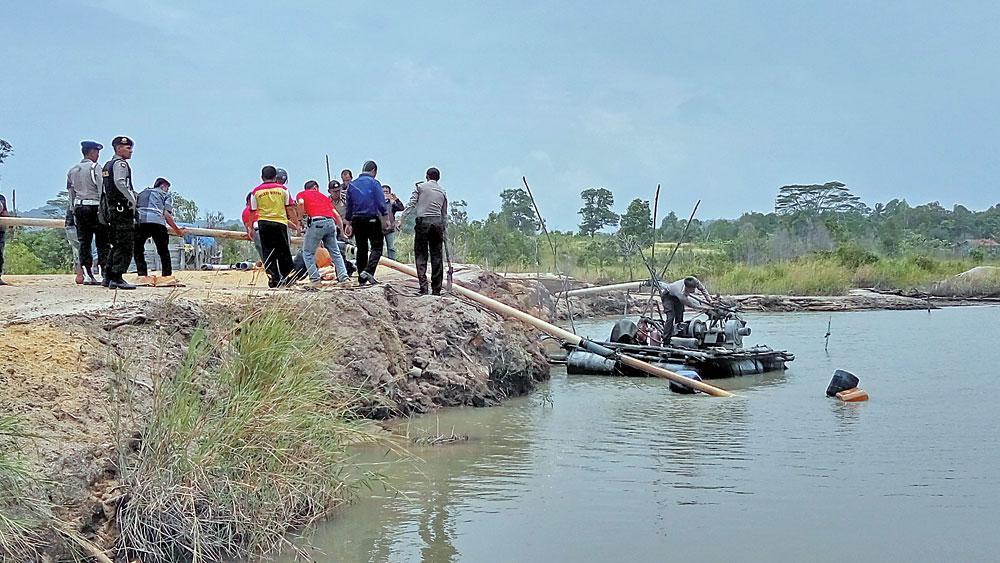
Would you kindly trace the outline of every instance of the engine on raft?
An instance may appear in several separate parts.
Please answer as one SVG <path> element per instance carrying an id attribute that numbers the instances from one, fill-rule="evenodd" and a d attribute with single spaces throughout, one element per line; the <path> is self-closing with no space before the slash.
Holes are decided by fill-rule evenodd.
<path id="1" fill-rule="evenodd" d="M 601 344 L 621 354 L 626 354 L 696 379 L 710 379 L 763 373 L 785 369 L 786 363 L 794 360 L 794 354 L 760 344 L 750 347 L 744 346 L 744 338 L 751 335 L 751 328 L 735 307 L 717 306 L 701 313 L 696 317 L 676 324 L 668 345 L 664 343 L 665 321 L 642 315 L 638 320 L 622 319 L 615 323 L 608 341 Z M 641 372 L 629 368 L 613 358 L 606 358 L 572 346 L 565 357 L 568 374 L 646 376 Z"/>

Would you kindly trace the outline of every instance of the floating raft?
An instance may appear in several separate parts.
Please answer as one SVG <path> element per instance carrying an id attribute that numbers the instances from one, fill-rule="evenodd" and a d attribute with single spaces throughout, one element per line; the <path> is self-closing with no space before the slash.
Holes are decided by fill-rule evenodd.
<path id="1" fill-rule="evenodd" d="M 601 341 L 600 345 L 631 356 L 653 365 L 674 371 L 682 370 L 696 374 L 702 379 L 714 379 L 756 374 L 784 370 L 787 363 L 794 360 L 794 355 L 785 351 L 775 350 L 763 344 L 749 348 L 730 348 L 718 347 L 697 349 L 682 347 L 666 347 L 626 344 Z M 577 347 L 570 347 L 564 359 L 569 374 L 607 375 L 645 377 L 645 373 L 634 369 L 617 360 L 600 356 Z"/>

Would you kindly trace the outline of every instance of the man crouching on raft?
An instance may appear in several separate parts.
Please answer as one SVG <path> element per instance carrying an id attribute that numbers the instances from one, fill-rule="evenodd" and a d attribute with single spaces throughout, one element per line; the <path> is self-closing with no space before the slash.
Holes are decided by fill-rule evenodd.
<path id="1" fill-rule="evenodd" d="M 674 325 L 684 321 L 685 305 L 699 309 L 703 309 L 713 304 L 714 301 L 703 283 L 694 276 L 689 276 L 671 283 L 657 282 L 663 304 L 665 321 L 664 325 L 663 346 L 669 346 L 671 338 L 674 332 Z M 693 295 L 696 291 L 703 296 L 704 300 Z"/>

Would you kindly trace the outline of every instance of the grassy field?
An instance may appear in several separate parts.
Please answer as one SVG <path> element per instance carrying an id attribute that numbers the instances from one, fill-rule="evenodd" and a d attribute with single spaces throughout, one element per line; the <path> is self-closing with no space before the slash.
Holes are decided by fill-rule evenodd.
<path id="1" fill-rule="evenodd" d="M 819 295 L 840 295 L 853 288 L 870 288 L 932 291 L 945 280 L 979 265 L 1000 265 L 1000 261 L 988 261 L 982 264 L 967 258 L 940 258 L 920 255 L 905 257 L 869 257 L 870 263 L 854 264 L 834 253 L 814 254 L 793 259 L 762 264 L 749 264 L 731 261 L 724 251 L 715 247 L 684 244 L 679 249 L 667 272 L 667 278 L 674 279 L 689 275 L 696 275 L 710 285 L 711 291 L 730 294 Z M 593 242 L 583 237 L 558 236 L 559 253 L 557 270 L 573 278 L 594 283 L 611 283 L 648 277 L 646 265 L 637 256 L 625 261 L 608 250 L 602 254 L 587 246 Z M 550 272 L 554 270 L 551 250 L 542 237 L 543 244 L 537 246 L 537 258 L 515 263 L 481 264 L 499 272 Z M 1000 292 L 1000 282 L 987 277 L 982 279 L 966 280 L 954 286 L 953 295 L 992 295 Z M 662 242 L 657 245 L 654 264 L 658 271 L 670 256 L 674 243 Z M 398 245 L 402 259 L 412 260 L 411 241 L 404 235 Z M 652 257 L 648 247 L 644 255 Z"/>

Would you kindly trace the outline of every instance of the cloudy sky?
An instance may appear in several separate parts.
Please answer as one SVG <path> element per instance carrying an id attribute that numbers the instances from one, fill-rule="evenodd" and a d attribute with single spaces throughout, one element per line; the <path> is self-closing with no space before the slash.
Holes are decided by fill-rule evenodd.
<path id="1" fill-rule="evenodd" d="M 1000 175 L 1000 2 L 448 2 L 285 2 L 218 2 L 131 0 L 7 1 L 2 8 L 3 72 L 0 82 L 0 136 L 14 144 L 15 154 L 0 170 L 0 192 L 16 188 L 21 210 L 40 205 L 64 186 L 66 170 L 79 159 L 79 140 L 131 135 L 136 141 L 133 169 L 139 187 L 162 175 L 204 209 L 237 216 L 264 163 L 286 167 L 296 190 L 307 179 L 325 180 L 324 155 L 329 153 L 334 173 L 372 158 L 380 163 L 380 179 L 406 192 L 430 164 L 440 167 L 452 200 L 465 199 L 474 218 L 498 206 L 498 192 L 527 176 L 552 227 L 575 227 L 581 189 L 597 185 L 612 188 L 620 212 L 633 197 L 650 199 L 657 183 L 664 184 L 660 207 L 685 213 L 701 197 L 701 218 L 735 216 L 746 210 L 770 210 L 779 185 L 843 180 L 868 202 L 902 196 L 916 204 L 933 200 L 983 209 L 1000 201 L 994 182 Z"/>

